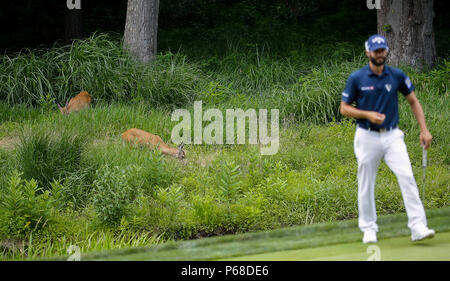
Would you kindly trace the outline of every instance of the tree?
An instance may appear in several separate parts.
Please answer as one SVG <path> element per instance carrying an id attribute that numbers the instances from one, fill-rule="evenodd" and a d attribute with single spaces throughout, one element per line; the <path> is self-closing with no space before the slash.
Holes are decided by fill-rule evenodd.
<path id="1" fill-rule="evenodd" d="M 83 20 L 81 6 L 81 0 L 73 1 L 68 0 L 66 3 L 65 12 L 65 21 L 64 36 L 64 40 L 68 43 L 75 39 L 82 39 L 82 26 Z"/>
<path id="2" fill-rule="evenodd" d="M 157 50 L 157 34 L 158 24 L 159 4 L 159 0 L 128 0 L 126 20 L 124 36 L 124 48 L 129 51 L 131 55 L 141 62 L 149 62 L 155 57 Z"/>
<path id="3" fill-rule="evenodd" d="M 377 12 L 377 25 L 378 33 L 384 35 L 388 41 L 388 45 L 390 49 L 389 62 L 394 65 L 409 65 L 419 69 L 426 67 L 432 67 L 436 60 L 436 55 L 435 42 L 433 28 L 433 20 L 434 16 L 433 7 L 433 0 L 382 0 L 381 7 Z"/>

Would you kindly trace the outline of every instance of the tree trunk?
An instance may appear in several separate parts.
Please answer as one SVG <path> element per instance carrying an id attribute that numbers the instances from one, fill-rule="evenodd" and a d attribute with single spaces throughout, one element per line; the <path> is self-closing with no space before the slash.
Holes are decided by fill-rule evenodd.
<path id="1" fill-rule="evenodd" d="M 377 10 L 377 25 L 378 33 L 384 35 L 387 39 L 390 52 L 388 63 L 395 65 L 408 65 L 420 69 L 432 67 L 436 60 L 436 54 L 434 34 L 432 25 L 434 16 L 433 7 L 433 0 L 382 0 L 381 5 L 381 9 Z"/>
<path id="2" fill-rule="evenodd" d="M 157 50 L 157 34 L 158 24 L 159 0 L 128 0 L 126 20 L 124 36 L 124 48 L 130 52 L 133 57 L 142 62 L 149 62 L 155 57 Z"/>
<path id="3" fill-rule="evenodd" d="M 76 39 L 81 39 L 82 37 L 82 11 L 83 10 L 74 8 L 75 9 L 70 9 L 66 7 L 65 16 L 64 37 L 65 43 L 69 43 Z"/>

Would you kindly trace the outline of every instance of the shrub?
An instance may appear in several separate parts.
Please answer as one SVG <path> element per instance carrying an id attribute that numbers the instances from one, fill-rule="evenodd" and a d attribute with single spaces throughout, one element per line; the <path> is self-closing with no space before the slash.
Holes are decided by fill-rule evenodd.
<path id="1" fill-rule="evenodd" d="M 0 149 L 0 171 L 3 171 L 0 175 L 0 191 L 1 193 L 3 189 L 5 189 L 8 184 L 8 180 L 7 175 L 12 168 L 10 163 L 13 158 L 12 153 L 10 153 L 6 150 Z"/>
<path id="2" fill-rule="evenodd" d="M 159 149 L 155 149 L 151 150 L 146 146 L 131 144 L 127 144 L 123 143 L 108 143 L 105 145 L 95 147 L 91 147 L 90 152 L 83 160 L 83 170 L 78 172 L 76 176 L 80 179 L 74 179 L 76 183 L 80 182 L 85 186 L 90 184 L 94 180 L 90 181 L 91 174 L 94 174 L 92 177 L 95 178 L 95 174 L 90 171 L 97 169 L 104 165 L 125 167 L 129 165 L 135 165 L 139 167 L 136 173 L 135 177 L 143 181 L 141 187 L 146 195 L 155 196 L 157 187 L 165 188 L 171 185 L 180 172 L 177 160 L 171 159 L 163 154 Z M 81 180 L 81 177 L 86 178 L 86 180 Z"/>
<path id="3" fill-rule="evenodd" d="M 177 210 L 180 207 L 181 203 L 182 198 L 183 199 L 184 195 L 182 190 L 182 186 L 177 186 L 173 185 L 169 187 L 164 189 L 160 188 L 158 192 L 157 197 L 160 202 L 161 203 L 167 207 L 173 210 Z"/>
<path id="4" fill-rule="evenodd" d="M 430 72 L 431 80 L 432 84 L 436 86 L 439 90 L 440 95 L 441 94 L 446 94 L 448 95 L 450 87 L 449 76 L 450 78 L 450 60 L 445 59 L 442 62 L 438 67 Z"/>
<path id="5" fill-rule="evenodd" d="M 233 230 L 233 232 L 242 232 L 260 228 L 262 226 L 257 224 L 264 219 L 262 209 L 256 203 L 249 200 L 245 200 L 236 204 L 231 204 L 229 208 L 228 218 L 229 230 Z"/>
<path id="6" fill-rule="evenodd" d="M 92 191 L 92 184 L 94 180 L 95 176 L 95 171 L 94 167 L 87 166 L 89 167 L 83 167 L 79 169 L 74 173 L 69 174 L 61 185 L 61 199 L 65 206 L 69 206 L 75 210 L 80 210 L 85 207 L 86 207 L 90 200 L 90 196 Z"/>
<path id="7" fill-rule="evenodd" d="M 230 201 L 234 201 L 241 192 L 242 185 L 241 178 L 241 169 L 240 165 L 236 165 L 234 161 L 229 161 L 220 163 L 219 171 L 217 175 L 217 186 L 219 195 L 221 199 L 227 202 Z"/>
<path id="8" fill-rule="evenodd" d="M 48 131 L 41 129 L 30 129 L 24 130 L 20 136 L 20 142 L 17 151 L 17 162 L 19 171 L 23 173 L 23 177 L 28 180 L 35 179 L 44 190 L 50 187 L 50 183 L 54 180 L 63 179 L 78 169 L 85 146 L 84 140 L 81 136 L 73 135 L 67 130 L 57 133 Z"/>
<path id="9" fill-rule="evenodd" d="M 158 188 L 157 199 L 146 204 L 149 209 L 147 216 L 151 215 L 154 218 L 148 218 L 151 220 L 149 226 L 156 229 L 158 232 L 165 233 L 170 237 L 174 237 L 183 239 L 184 238 L 190 237 L 190 228 L 187 224 L 185 217 L 188 210 L 188 204 L 185 199 L 185 193 L 181 185 L 174 184 L 166 188 Z"/>
<path id="10" fill-rule="evenodd" d="M 22 180 L 20 172 L 14 171 L 10 177 L 8 184 L 1 194 L 0 209 L 0 234 L 9 237 L 23 237 L 35 230 L 39 230 L 45 227 L 52 218 L 53 207 L 55 200 L 49 195 L 58 193 L 58 184 L 52 185 L 52 190 L 42 191 L 34 179 L 28 180 Z"/>
<path id="11" fill-rule="evenodd" d="M 151 156 L 141 165 L 142 169 L 140 176 L 143 178 L 144 182 L 143 187 L 147 193 L 154 195 L 156 185 L 163 188 L 167 187 L 171 184 L 174 179 L 176 171 L 171 170 L 166 161 L 165 157 L 159 149 L 155 149 L 147 154 Z"/>
<path id="12" fill-rule="evenodd" d="M 115 225 L 120 222 L 120 220 L 128 215 L 131 207 L 131 204 L 138 194 L 139 190 L 142 186 L 142 180 L 140 177 L 136 176 L 140 168 L 136 166 L 128 166 L 124 168 L 117 166 L 114 167 L 104 166 L 96 171 L 96 178 L 93 183 L 94 188 L 92 198 L 93 206 L 101 223 L 109 225 Z"/>
<path id="13" fill-rule="evenodd" d="M 194 217 L 197 223 L 196 227 L 196 231 L 201 235 L 209 234 L 214 232 L 214 230 L 224 228 L 224 222 L 226 219 L 226 212 L 224 212 L 222 204 L 216 202 L 213 197 L 206 195 L 208 196 L 197 196 L 193 198 L 192 204 L 194 212 Z"/>
<path id="14" fill-rule="evenodd" d="M 232 94 L 231 90 L 230 89 L 232 85 L 231 83 L 227 85 L 223 85 L 219 82 L 210 82 L 205 90 L 202 90 L 199 95 L 199 98 L 207 104 L 220 104 L 224 102 L 228 99 L 229 99 Z"/>

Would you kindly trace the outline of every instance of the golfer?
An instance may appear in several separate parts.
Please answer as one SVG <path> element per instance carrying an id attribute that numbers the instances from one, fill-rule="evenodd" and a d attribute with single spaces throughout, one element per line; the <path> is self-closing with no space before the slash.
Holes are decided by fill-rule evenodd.
<path id="1" fill-rule="evenodd" d="M 435 236 L 435 231 L 428 228 L 424 209 L 418 191 L 404 139 L 404 133 L 397 126 L 399 120 L 397 91 L 400 91 L 409 103 L 420 127 L 420 144 L 426 149 L 430 146 L 432 137 L 426 126 L 423 110 L 414 92 L 414 86 L 404 72 L 399 69 L 384 65 L 389 51 L 385 37 L 378 35 L 372 35 L 365 44 L 366 54 L 369 59 L 369 64 L 352 73 L 347 80 L 346 87 L 342 95 L 340 110 L 341 114 L 357 119 L 357 127 L 354 139 L 354 152 L 356 156 L 358 165 L 358 208 L 359 216 L 358 225 L 363 234 L 363 243 L 376 243 L 378 229 L 374 194 L 375 180 L 380 160 L 383 159 L 396 176 L 400 187 L 408 218 L 408 226 L 411 230 L 411 240 L 416 241 Z M 351 104 L 356 102 L 356 108 Z"/>

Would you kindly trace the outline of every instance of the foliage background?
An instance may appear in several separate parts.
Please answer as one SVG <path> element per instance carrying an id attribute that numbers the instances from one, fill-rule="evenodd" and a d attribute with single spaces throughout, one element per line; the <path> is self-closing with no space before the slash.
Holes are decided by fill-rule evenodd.
<path id="1" fill-rule="evenodd" d="M 349 74 L 366 63 L 362 42 L 376 30 L 376 12 L 367 9 L 364 1 L 205 1 L 161 1 L 158 55 L 152 65 L 135 64 L 121 49 L 121 38 L 125 19 L 126 1 L 83 1 L 85 39 L 65 45 L 60 38 L 63 28 L 62 5 L 53 0 L 38 5 L 36 1 L 7 2 L 0 12 L 1 23 L 10 27 L 10 32 L 0 34 L 0 166 L 0 253 L 2 259 L 24 259 L 65 254 L 69 244 L 81 245 L 82 252 L 134 246 L 146 246 L 166 241 L 254 231 L 356 218 L 356 163 L 353 152 L 354 121 L 341 117 L 338 111 L 340 95 Z M 187 160 L 177 161 L 145 148 L 123 145 L 119 135 L 130 127 L 138 127 L 159 135 L 170 143 L 170 131 L 175 124 L 169 120 L 172 109 L 181 107 L 193 112 L 192 101 L 204 100 L 204 110 L 211 108 L 280 108 L 280 152 L 270 157 L 261 156 L 257 147 L 249 145 L 187 145 Z M 449 98 L 448 19 L 445 15 L 444 1 L 435 1 L 436 20 L 435 27 L 439 62 L 435 69 L 425 72 L 402 68 L 411 78 L 426 114 L 428 125 L 434 137 L 427 170 L 426 209 L 449 207 Z M 382 163 L 378 176 L 376 193 L 378 214 L 402 213 L 404 207 L 395 176 Z M 400 99 L 400 118 L 417 182 L 421 184 L 421 150 L 418 144 L 418 126 L 405 100 Z M 95 99 L 90 110 L 67 116 L 60 115 L 55 103 L 64 103 L 81 89 L 87 89 Z"/>

